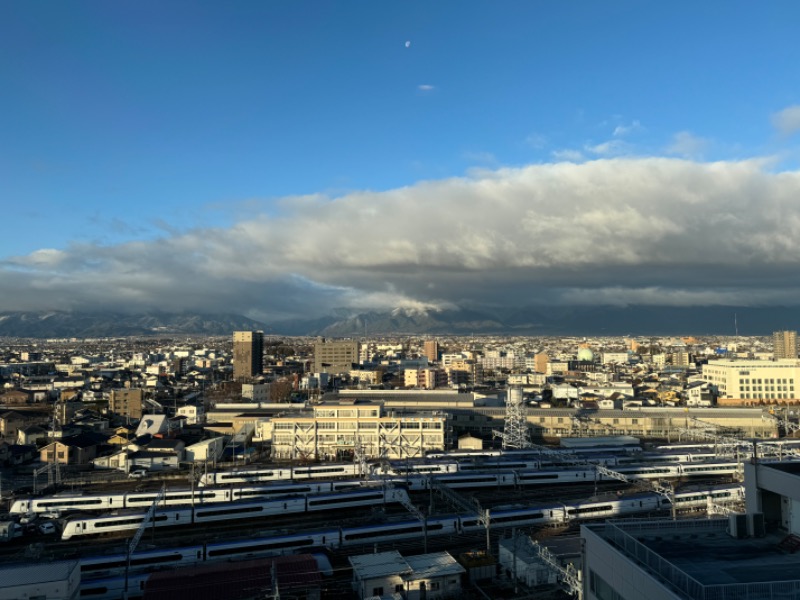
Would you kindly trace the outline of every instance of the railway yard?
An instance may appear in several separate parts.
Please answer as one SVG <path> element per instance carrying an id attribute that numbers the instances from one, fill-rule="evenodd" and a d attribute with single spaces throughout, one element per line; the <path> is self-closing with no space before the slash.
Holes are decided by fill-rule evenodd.
<path id="1" fill-rule="evenodd" d="M 454 557 L 470 550 L 496 552 L 498 540 L 517 531 L 541 540 L 559 538 L 575 540 L 581 521 L 630 516 L 697 516 L 712 504 L 732 506 L 743 501 L 739 464 L 700 447 L 633 452 L 630 448 L 607 448 L 601 454 L 511 453 L 498 456 L 446 455 L 421 461 L 374 465 L 366 472 L 352 464 L 309 466 L 260 466 L 232 471 L 204 473 L 194 486 L 148 478 L 41 496 L 17 495 L 8 506 L 9 518 L 31 532 L 44 522 L 55 525 L 53 533 L 29 533 L 0 545 L 0 560 L 7 564 L 78 558 L 81 565 L 81 597 L 117 599 L 125 596 L 140 599 L 151 572 L 177 567 L 200 566 L 301 552 L 313 553 L 332 566 L 324 580 L 322 598 L 352 598 L 348 556 L 397 549 L 405 556 L 447 549 Z M 129 557 L 130 541 L 135 535 L 138 546 Z"/>

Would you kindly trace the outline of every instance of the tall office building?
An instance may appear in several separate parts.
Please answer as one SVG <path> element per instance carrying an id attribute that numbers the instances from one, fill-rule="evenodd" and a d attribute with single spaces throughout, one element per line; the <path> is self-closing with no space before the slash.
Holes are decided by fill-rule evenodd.
<path id="1" fill-rule="evenodd" d="M 233 356 L 234 380 L 243 380 L 250 379 L 262 374 L 263 370 L 263 332 L 259 331 L 238 331 L 233 333 Z"/>
<path id="2" fill-rule="evenodd" d="M 353 364 L 358 364 L 359 360 L 359 342 L 347 340 L 343 341 L 328 341 L 322 340 L 314 343 L 314 372 L 319 373 L 327 373 L 331 374 L 348 373 L 351 371 Z"/>
<path id="3" fill-rule="evenodd" d="M 439 343 L 435 340 L 429 340 L 424 342 L 424 353 L 427 358 L 429 362 L 437 362 L 439 359 Z"/>
<path id="4" fill-rule="evenodd" d="M 797 331 L 778 331 L 773 333 L 773 341 L 774 349 L 773 354 L 775 359 L 793 359 L 798 357 L 797 344 Z"/>

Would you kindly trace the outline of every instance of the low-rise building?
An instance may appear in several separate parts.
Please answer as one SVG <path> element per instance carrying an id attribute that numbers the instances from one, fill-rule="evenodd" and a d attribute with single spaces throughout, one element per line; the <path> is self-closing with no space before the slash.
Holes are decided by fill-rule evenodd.
<path id="1" fill-rule="evenodd" d="M 448 552 L 440 552 L 411 556 L 404 558 L 397 550 L 349 557 L 353 570 L 353 588 L 359 598 L 390 597 L 399 596 L 408 600 L 433 600 L 458 596 L 461 592 L 461 577 L 466 571 Z"/>
<path id="2" fill-rule="evenodd" d="M 447 417 L 442 415 L 406 414 L 396 416 L 383 414 L 382 405 L 376 402 L 345 401 L 341 404 L 327 403 L 313 407 L 313 412 L 273 418 L 272 456 L 276 459 L 311 459 L 334 460 L 353 456 L 357 442 L 369 458 L 391 458 L 422 457 L 427 451 L 444 450 L 445 444 Z"/>
<path id="3" fill-rule="evenodd" d="M 78 597 L 81 577 L 80 572 L 80 562 L 76 560 L 69 561 L 45 562 L 37 564 L 19 564 L 0 568 L 0 600 L 73 600 Z"/>
<path id="4" fill-rule="evenodd" d="M 746 512 L 733 512 L 727 516 L 693 520 L 672 520 L 620 519 L 582 526 L 583 554 L 583 597 L 587 600 L 646 598 L 650 600 L 692 600 L 714 598 L 735 598 L 739 600 L 759 600 L 766 598 L 795 597 L 800 589 L 800 554 L 795 553 L 800 547 L 800 464 L 789 463 L 745 463 Z"/>

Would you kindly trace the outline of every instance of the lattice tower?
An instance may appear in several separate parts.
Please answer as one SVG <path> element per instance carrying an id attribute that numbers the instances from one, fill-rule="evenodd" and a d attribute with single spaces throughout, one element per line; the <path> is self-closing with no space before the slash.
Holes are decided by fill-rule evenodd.
<path id="1" fill-rule="evenodd" d="M 506 403 L 506 409 L 503 433 L 502 436 L 502 449 L 520 449 L 529 448 L 533 445 L 530 440 L 522 389 L 516 385 L 508 388 Z"/>

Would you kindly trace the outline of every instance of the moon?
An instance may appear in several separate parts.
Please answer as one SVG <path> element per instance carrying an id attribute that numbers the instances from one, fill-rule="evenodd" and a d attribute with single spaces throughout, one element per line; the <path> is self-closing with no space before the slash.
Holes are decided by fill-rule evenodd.
<path id="1" fill-rule="evenodd" d="M 404 44 L 406 48 L 410 48 L 411 44 L 411 41 L 406 41 L 405 44 Z"/>

